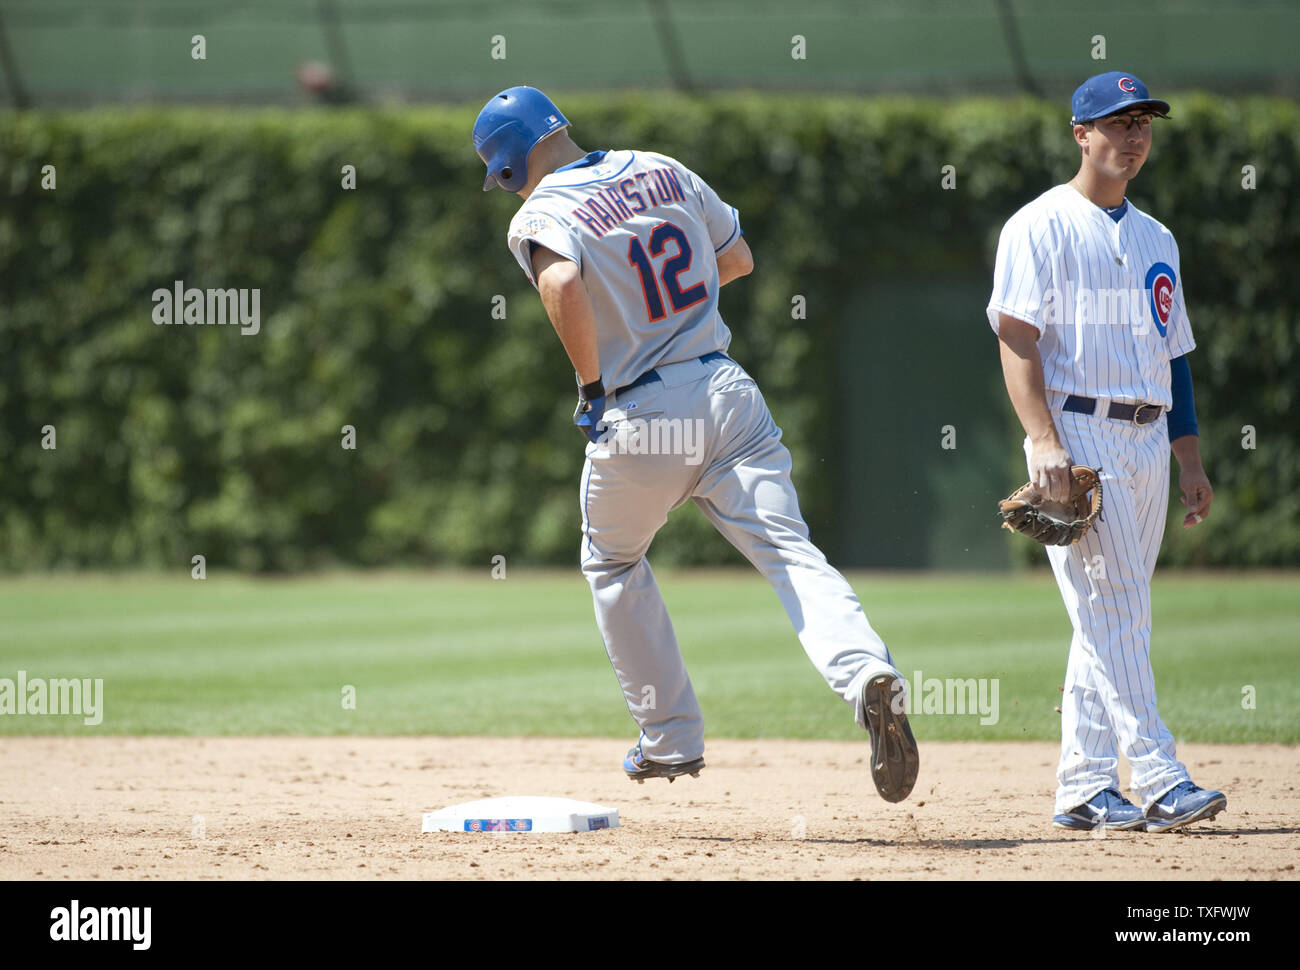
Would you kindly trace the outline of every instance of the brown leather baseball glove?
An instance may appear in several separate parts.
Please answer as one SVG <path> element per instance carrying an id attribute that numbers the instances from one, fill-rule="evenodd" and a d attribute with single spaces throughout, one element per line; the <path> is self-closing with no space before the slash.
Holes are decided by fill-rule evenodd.
<path id="1" fill-rule="evenodd" d="M 999 503 L 999 513 L 1003 519 L 1003 528 L 1021 533 L 1045 545 L 1070 545 L 1078 542 L 1094 524 L 1101 513 L 1103 489 L 1098 469 L 1075 464 L 1071 469 L 1072 481 L 1070 500 L 1065 503 L 1052 501 L 1033 483 L 1027 483 Z"/>

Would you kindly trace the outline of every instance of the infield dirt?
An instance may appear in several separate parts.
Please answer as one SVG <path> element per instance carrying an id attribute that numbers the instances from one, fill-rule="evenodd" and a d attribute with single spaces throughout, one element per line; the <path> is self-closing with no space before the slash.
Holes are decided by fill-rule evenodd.
<path id="1" fill-rule="evenodd" d="M 99 738 L 7 737 L 0 740 L 0 877 L 4 879 L 1023 879 L 1295 879 L 1300 836 L 1299 750 L 1289 746 L 1185 744 L 1178 751 L 1199 784 L 1226 791 L 1229 809 L 1215 820 L 1176 834 L 1112 833 L 1103 838 L 1051 828 L 1055 743 L 922 742 L 922 774 L 911 799 L 893 806 L 880 800 L 869 777 L 869 742 L 711 741 L 701 777 L 633 784 L 619 770 L 627 740 L 459 738 Z M 617 807 L 621 828 L 573 835 L 421 834 L 421 813 L 455 803 L 509 794 L 563 795 Z"/>

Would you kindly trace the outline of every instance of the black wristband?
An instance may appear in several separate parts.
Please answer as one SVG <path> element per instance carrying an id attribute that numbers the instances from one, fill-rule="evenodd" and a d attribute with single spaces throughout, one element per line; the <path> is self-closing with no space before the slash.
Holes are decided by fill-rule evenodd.
<path id="1" fill-rule="evenodd" d="M 604 397 L 606 393 L 602 381 L 602 377 L 598 377 L 595 381 L 585 385 L 581 385 L 579 389 L 580 395 L 583 400 L 590 401 L 600 397 Z"/>

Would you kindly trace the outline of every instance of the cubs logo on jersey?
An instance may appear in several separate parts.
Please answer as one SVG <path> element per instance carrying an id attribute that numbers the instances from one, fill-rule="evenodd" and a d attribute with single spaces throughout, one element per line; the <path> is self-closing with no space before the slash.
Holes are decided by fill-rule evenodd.
<path id="1" fill-rule="evenodd" d="M 1146 276 L 1145 285 L 1148 295 L 1150 308 L 1158 331 L 1162 338 L 1166 336 L 1173 305 L 1176 276 L 1172 268 L 1164 262 L 1157 262 L 1151 267 Z"/>

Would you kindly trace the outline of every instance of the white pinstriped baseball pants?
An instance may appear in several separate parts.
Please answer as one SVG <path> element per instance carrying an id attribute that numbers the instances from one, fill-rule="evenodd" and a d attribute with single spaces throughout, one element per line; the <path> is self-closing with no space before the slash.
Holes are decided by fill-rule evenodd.
<path id="1" fill-rule="evenodd" d="M 694 360 L 655 368 L 662 378 L 610 400 L 605 416 L 616 428 L 656 418 L 698 421 L 703 445 L 692 464 L 683 455 L 618 453 L 599 445 L 588 444 L 581 489 L 583 523 L 582 570 L 591 587 L 597 623 L 629 709 L 641 730 L 641 752 L 651 760 L 673 764 L 701 758 L 704 750 L 703 718 L 666 608 L 645 554 L 670 511 L 692 499 L 708 519 L 772 584 L 808 656 L 833 691 L 852 707 L 859 726 L 866 725 L 859 694 L 867 679 L 883 672 L 898 676 L 884 643 L 872 628 L 849 584 L 810 541 L 791 479 L 791 458 L 755 382 L 738 364 L 728 359 L 705 362 Z"/>
<path id="2" fill-rule="evenodd" d="M 1151 617 L 1151 580 L 1165 527 L 1169 492 L 1170 448 L 1164 416 L 1145 426 L 1054 409 L 1052 413 L 1072 463 L 1102 468 L 1103 510 L 1098 524 L 1075 546 L 1047 546 L 1049 559 L 1073 627 L 1062 705 L 1062 741 L 1056 799 L 1056 813 L 1065 813 L 1107 788 L 1119 789 L 1118 756 L 1121 752 L 1130 763 L 1132 799 L 1145 810 L 1158 798 L 1190 775 L 1177 759 L 1174 738 L 1159 716 L 1150 653 Z"/>

